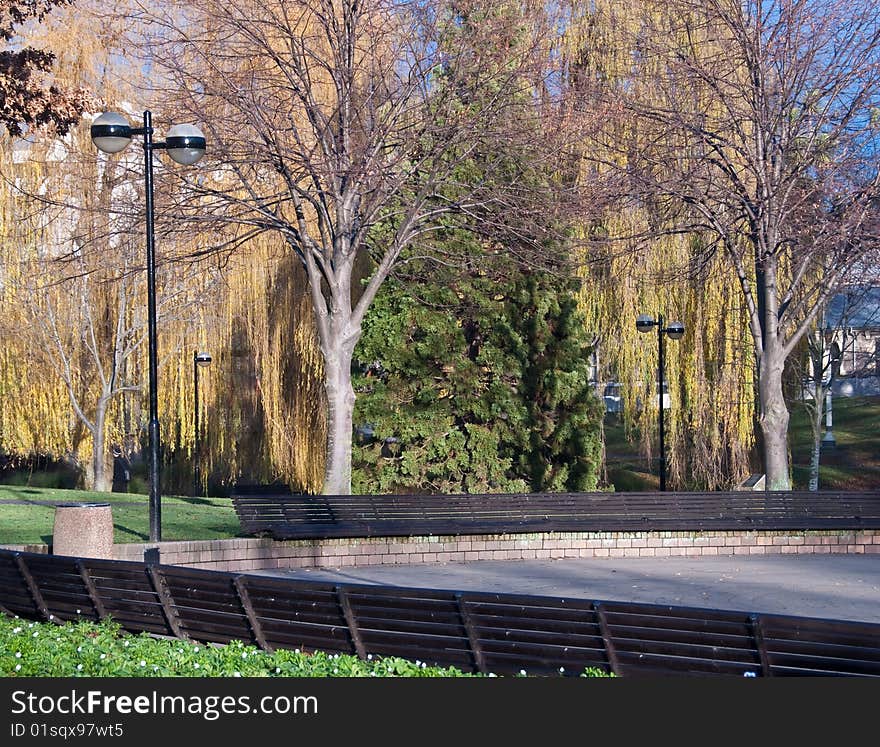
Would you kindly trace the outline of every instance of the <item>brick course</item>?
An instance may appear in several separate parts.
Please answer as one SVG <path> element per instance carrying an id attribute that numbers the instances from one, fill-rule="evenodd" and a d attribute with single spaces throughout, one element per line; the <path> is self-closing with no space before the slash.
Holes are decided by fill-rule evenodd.
<path id="1" fill-rule="evenodd" d="M 242 538 L 225 540 L 164 542 L 160 544 L 160 563 L 232 571 L 274 568 L 346 567 L 371 565 L 432 562 L 465 562 L 477 560 L 502 560 L 690 556 L 713 555 L 844 553 L 880 553 L 880 530 L 813 531 L 599 532 L 555 532 L 526 534 L 480 535 L 466 538 L 451 536 L 426 536 L 405 538 L 383 538 L 277 541 L 259 538 Z M 115 559 L 141 561 L 148 544 L 115 544 Z M 6 548 L 28 552 L 49 552 L 47 545 L 19 545 Z"/>

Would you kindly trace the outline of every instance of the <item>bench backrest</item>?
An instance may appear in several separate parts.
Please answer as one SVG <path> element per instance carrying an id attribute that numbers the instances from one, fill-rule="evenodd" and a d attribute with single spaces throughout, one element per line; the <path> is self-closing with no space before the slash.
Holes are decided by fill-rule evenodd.
<path id="1" fill-rule="evenodd" d="M 234 491 L 232 501 L 244 531 L 250 534 L 266 533 L 279 538 L 328 538 L 441 534 L 475 534 L 556 531 L 615 531 L 767 529 L 771 530 L 880 529 L 880 492 L 771 492 L 615 493 L 605 492 L 583 493 L 432 495 L 310 495 L 268 490 L 262 494 Z"/>

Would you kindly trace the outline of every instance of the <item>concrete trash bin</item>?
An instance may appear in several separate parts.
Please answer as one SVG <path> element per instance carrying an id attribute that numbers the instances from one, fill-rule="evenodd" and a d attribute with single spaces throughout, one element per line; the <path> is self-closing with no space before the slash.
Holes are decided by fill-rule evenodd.
<path id="1" fill-rule="evenodd" d="M 113 536 L 113 525 L 111 507 L 109 503 L 96 503 L 83 502 L 56 504 L 53 533 L 52 551 L 53 555 L 114 559 Z"/>

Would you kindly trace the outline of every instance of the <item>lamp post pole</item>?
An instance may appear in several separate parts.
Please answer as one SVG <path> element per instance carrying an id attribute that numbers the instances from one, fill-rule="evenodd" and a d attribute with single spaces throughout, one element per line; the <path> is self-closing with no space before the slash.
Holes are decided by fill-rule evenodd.
<path id="1" fill-rule="evenodd" d="M 659 491 L 666 491 L 666 466 L 665 429 L 665 401 L 664 382 L 665 354 L 664 335 L 668 335 L 672 339 L 676 340 L 682 338 L 684 334 L 684 325 L 680 322 L 672 322 L 666 325 L 663 315 L 659 314 L 657 320 L 648 315 L 639 315 L 636 321 L 636 327 L 639 332 L 646 333 L 653 327 L 657 327 L 658 351 L 658 364 L 657 381 L 659 414 L 658 418 L 659 434 Z"/>
<path id="2" fill-rule="evenodd" d="M 665 410 L 664 385 L 664 319 L 661 313 L 657 320 L 658 343 L 658 390 L 659 412 L 659 490 L 664 493 L 666 489 L 666 466 L 665 443 L 665 420 L 664 416 Z"/>
<path id="3" fill-rule="evenodd" d="M 143 128 L 132 128 L 123 115 L 111 112 L 102 113 L 93 121 L 90 132 L 92 140 L 100 151 L 111 154 L 120 152 L 130 144 L 133 135 L 143 135 L 145 189 L 148 311 L 149 395 L 149 421 L 148 426 L 149 448 L 149 542 L 161 542 L 160 442 L 158 412 L 158 364 L 157 341 L 153 185 L 153 150 L 166 149 L 172 160 L 183 165 L 192 165 L 202 157 L 205 151 L 205 136 L 193 125 L 176 125 L 170 128 L 165 141 L 153 141 L 152 113 L 148 110 L 143 112 Z"/>
<path id="4" fill-rule="evenodd" d="M 145 164 L 146 236 L 147 248 L 148 320 L 149 378 L 149 422 L 148 426 L 149 448 L 149 479 L 150 483 L 149 504 L 149 537 L 151 542 L 161 542 L 160 442 L 160 436 L 158 414 L 158 365 L 156 307 L 154 223 L 153 182 L 153 170 L 152 155 L 154 147 L 152 136 L 153 132 L 151 112 L 146 110 L 143 115 L 143 144 Z M 132 134 L 138 134 L 136 129 L 132 129 Z"/>
<path id="5" fill-rule="evenodd" d="M 200 480 L 199 467 L 199 432 L 200 428 L 199 419 L 198 361 L 198 352 L 194 350 L 193 357 L 194 397 L 194 435 L 193 458 L 193 496 L 199 496 L 199 484 Z"/>
<path id="6" fill-rule="evenodd" d="M 194 398 L 194 436 L 193 459 L 193 496 L 201 495 L 200 482 L 200 419 L 199 396 L 199 367 L 210 365 L 212 358 L 208 353 L 194 351 L 193 356 Z"/>

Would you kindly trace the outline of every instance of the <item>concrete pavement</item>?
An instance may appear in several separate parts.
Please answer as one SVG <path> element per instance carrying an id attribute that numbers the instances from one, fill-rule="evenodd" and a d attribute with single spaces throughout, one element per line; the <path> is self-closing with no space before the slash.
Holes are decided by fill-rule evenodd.
<path id="1" fill-rule="evenodd" d="M 781 555 L 557 560 L 551 561 L 486 561 L 458 563 L 374 566 L 334 569 L 300 569 L 254 572 L 263 575 L 358 584 L 362 583 L 427 588 L 488 591 L 586 598 L 605 601 L 627 601 L 880 623 L 880 554 L 779 554 Z"/>

